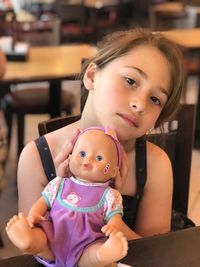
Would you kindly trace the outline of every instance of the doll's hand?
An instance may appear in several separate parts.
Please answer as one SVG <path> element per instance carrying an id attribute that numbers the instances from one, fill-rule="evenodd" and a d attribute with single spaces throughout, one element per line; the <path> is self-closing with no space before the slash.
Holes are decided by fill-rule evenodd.
<path id="1" fill-rule="evenodd" d="M 38 213 L 32 213 L 28 215 L 27 218 L 28 221 L 31 227 L 33 227 L 37 224 L 38 224 L 42 221 L 46 220 L 47 219 L 40 214 Z"/>
<path id="2" fill-rule="evenodd" d="M 71 140 L 65 148 L 56 156 L 54 162 L 56 167 L 57 166 L 58 166 L 57 175 L 60 177 L 69 177 L 71 174 L 69 168 L 69 156 L 71 153 L 73 149 L 74 145 L 74 141 L 79 134 L 80 133 L 80 129 L 76 129 L 76 130 L 73 135 Z"/>
<path id="3" fill-rule="evenodd" d="M 117 176 L 114 181 L 115 187 L 117 190 L 121 190 L 119 189 L 122 188 L 126 181 L 128 170 L 128 158 L 126 153 L 123 147 L 122 148 L 123 156 L 122 165 L 120 170 Z"/>
<path id="4" fill-rule="evenodd" d="M 119 229 L 115 228 L 117 227 L 111 224 L 110 225 L 108 224 L 106 225 L 104 225 L 101 229 L 102 232 L 107 236 L 113 235 L 117 233 L 118 231 L 119 233 Z"/>

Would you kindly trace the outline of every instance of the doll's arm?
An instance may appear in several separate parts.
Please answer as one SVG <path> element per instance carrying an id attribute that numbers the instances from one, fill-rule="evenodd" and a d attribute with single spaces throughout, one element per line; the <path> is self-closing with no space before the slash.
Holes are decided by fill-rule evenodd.
<path id="1" fill-rule="evenodd" d="M 103 226 L 101 230 L 102 230 L 103 233 L 107 236 L 109 236 L 117 233 L 118 232 L 122 231 L 123 227 L 123 222 L 121 214 L 115 214 L 115 215 L 111 217 L 107 224 Z"/>
<path id="2" fill-rule="evenodd" d="M 104 203 L 105 211 L 105 219 L 107 222 L 107 224 L 101 228 L 102 232 L 107 236 L 111 235 L 123 230 L 123 222 L 122 217 L 123 213 L 122 198 L 121 194 L 116 190 L 112 188 L 107 192 L 105 199 L 105 205 Z"/>
<path id="3" fill-rule="evenodd" d="M 45 219 L 44 216 L 48 209 L 47 205 L 43 197 L 40 197 L 35 203 L 30 210 L 27 218 L 31 225 L 37 224 L 38 223 Z"/>

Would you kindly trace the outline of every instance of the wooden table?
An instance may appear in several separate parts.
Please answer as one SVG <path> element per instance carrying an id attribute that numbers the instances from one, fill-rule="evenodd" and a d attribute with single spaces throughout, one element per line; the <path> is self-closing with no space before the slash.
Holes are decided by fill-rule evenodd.
<path id="1" fill-rule="evenodd" d="M 185 51 L 198 51 L 198 58 L 200 61 L 200 28 L 193 28 L 191 29 L 174 29 L 169 31 L 163 32 L 164 36 L 173 41 L 181 46 L 187 50 Z M 195 140 L 195 146 L 198 148 L 200 148 L 200 144 L 199 146 L 200 140 L 200 88 L 198 88 L 199 90 L 198 94 L 197 111 L 196 125 Z M 199 74 L 199 80 L 200 78 L 200 72 Z"/>
<path id="2" fill-rule="evenodd" d="M 28 61 L 24 62 L 7 62 L 7 69 L 4 77 L 0 81 L 0 90 L 2 94 L 10 90 L 10 85 L 13 84 L 28 82 L 49 81 L 50 85 L 50 95 L 51 113 L 50 111 L 52 117 L 59 116 L 60 114 L 61 80 L 65 80 L 74 79 L 81 69 L 81 59 L 88 58 L 95 54 L 96 48 L 93 46 L 85 44 L 80 45 L 70 45 L 50 47 L 34 47 L 30 48 Z"/>
<path id="3" fill-rule="evenodd" d="M 84 6 L 91 8 L 95 8 L 97 9 L 108 6 L 116 6 L 120 3 L 117 3 L 120 1 L 114 0 L 97 0 L 99 1 L 95 0 L 84 0 Z"/>
<path id="4" fill-rule="evenodd" d="M 163 32 L 161 33 L 165 36 L 171 40 L 185 48 L 190 50 L 195 49 L 199 49 L 200 51 L 200 28 L 194 28 L 190 29 L 175 29 Z"/>
<path id="5" fill-rule="evenodd" d="M 183 266 L 200 267 L 200 255 L 199 251 L 200 241 L 200 227 L 193 227 L 190 228 L 165 234 L 153 236 L 152 237 L 129 241 L 129 248 L 128 255 L 123 259 L 119 261 L 123 263 L 133 267 L 178 267 Z M 0 259 L 0 267 L 42 267 L 43 265 L 39 264 L 32 256 L 28 255 L 24 255 L 5 259 Z"/>

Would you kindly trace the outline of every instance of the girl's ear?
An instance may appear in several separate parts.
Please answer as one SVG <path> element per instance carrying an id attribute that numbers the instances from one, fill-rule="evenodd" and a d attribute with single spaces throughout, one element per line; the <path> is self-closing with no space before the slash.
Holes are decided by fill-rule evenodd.
<path id="1" fill-rule="evenodd" d="M 97 65 L 94 63 L 90 63 L 87 68 L 84 75 L 83 80 L 84 85 L 87 90 L 91 90 L 93 89 L 93 85 L 95 76 L 97 69 Z"/>

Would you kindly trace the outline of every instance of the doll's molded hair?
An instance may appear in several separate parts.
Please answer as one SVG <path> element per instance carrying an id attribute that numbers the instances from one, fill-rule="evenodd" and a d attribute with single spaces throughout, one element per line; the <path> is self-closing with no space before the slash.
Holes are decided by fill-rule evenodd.
<path id="1" fill-rule="evenodd" d="M 123 153 L 121 145 L 117 137 L 115 130 L 109 127 L 107 127 L 93 126 L 94 127 L 89 127 L 85 129 L 81 130 L 81 131 L 78 136 L 77 136 L 72 140 L 73 144 L 75 144 L 80 135 L 81 135 L 86 132 L 89 131 L 93 130 L 97 130 L 102 131 L 112 139 L 116 146 L 118 155 L 118 166 L 120 170 L 122 163 L 122 161 Z"/>

